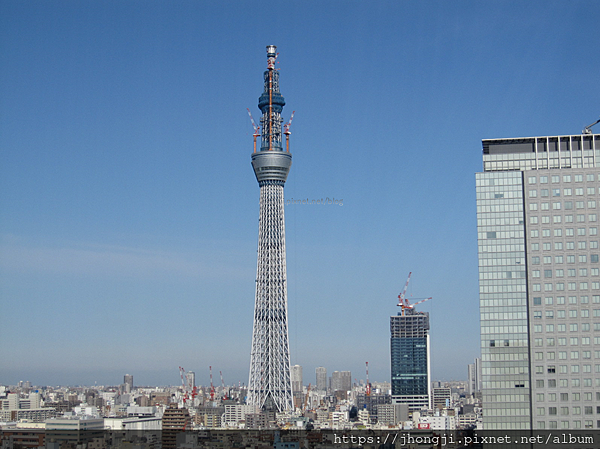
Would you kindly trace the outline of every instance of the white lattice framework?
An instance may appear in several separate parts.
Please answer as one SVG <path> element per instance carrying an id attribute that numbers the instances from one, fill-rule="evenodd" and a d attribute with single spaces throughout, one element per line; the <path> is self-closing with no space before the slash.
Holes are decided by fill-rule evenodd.
<path id="1" fill-rule="evenodd" d="M 292 404 L 287 309 L 286 261 L 284 206 L 284 195 L 283 182 L 271 181 L 262 181 L 260 188 L 260 208 L 256 292 L 248 399 L 248 403 L 265 409 L 282 411 L 292 409 Z"/>

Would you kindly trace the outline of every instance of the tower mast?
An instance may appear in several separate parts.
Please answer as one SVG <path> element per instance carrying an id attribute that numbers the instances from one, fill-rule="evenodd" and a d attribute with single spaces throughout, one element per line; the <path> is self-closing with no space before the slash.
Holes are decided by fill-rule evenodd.
<path id="1" fill-rule="evenodd" d="M 282 149 L 282 121 L 281 114 L 285 101 L 279 90 L 279 74 L 275 67 L 277 55 L 275 46 L 270 44 L 267 48 L 267 69 L 264 73 L 264 90 L 259 99 L 258 105 L 262 113 L 261 122 L 261 145 L 260 150 L 252 154 L 252 164 L 260 189 L 260 204 L 256 288 L 251 360 L 247 403 L 266 410 L 280 411 L 292 409 L 292 398 L 287 311 L 287 287 L 283 188 L 291 165 L 291 153 Z"/>

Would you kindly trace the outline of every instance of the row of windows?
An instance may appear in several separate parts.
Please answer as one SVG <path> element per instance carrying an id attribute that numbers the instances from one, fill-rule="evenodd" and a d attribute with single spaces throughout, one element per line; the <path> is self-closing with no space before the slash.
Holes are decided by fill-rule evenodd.
<path id="1" fill-rule="evenodd" d="M 589 296 L 583 294 L 579 299 L 579 304 L 589 304 Z M 568 296 L 568 303 L 572 305 L 578 304 L 578 296 Z M 556 305 L 565 305 L 565 296 L 556 296 Z M 554 297 L 544 297 L 544 303 L 547 305 L 554 305 Z M 533 305 L 542 305 L 542 297 L 533 297 Z M 600 295 L 592 295 L 592 303 L 596 304 L 600 304 Z"/>
<path id="2" fill-rule="evenodd" d="M 559 411 L 561 416 L 566 416 L 570 414 L 575 415 L 581 415 L 583 410 L 583 414 L 588 415 L 593 415 L 593 406 L 584 406 L 582 411 L 582 407 L 578 406 L 568 407 L 555 407 L 551 406 L 547 408 L 548 415 L 557 415 Z M 546 412 L 546 407 L 536 407 L 536 414 L 539 416 L 544 416 Z M 600 406 L 598 409 L 599 411 L 596 413 L 600 413 Z"/>
<path id="3" fill-rule="evenodd" d="M 568 351 L 558 351 L 558 360 L 579 360 L 580 350 L 571 350 L 570 355 Z M 534 360 L 544 360 L 544 352 L 535 352 L 534 356 Z M 581 351 L 582 359 L 591 359 L 591 351 L 587 351 L 583 350 L 585 351 Z M 556 353 L 552 351 L 546 353 L 546 360 L 555 360 Z M 572 365 L 573 367 L 572 373 L 579 372 L 579 365 Z M 597 360 L 600 357 L 599 351 L 594 351 Z M 590 367 L 590 371 L 586 371 L 591 373 L 591 365 L 586 365 Z M 570 356 L 568 359 L 569 354 Z"/>
<path id="4" fill-rule="evenodd" d="M 557 338 L 551 337 L 546 337 L 546 346 L 550 347 L 554 347 L 558 342 L 558 346 L 567 346 L 567 342 L 572 346 L 578 346 L 580 341 L 582 346 L 590 345 L 592 341 L 590 337 L 571 337 L 567 339 L 566 337 L 561 337 Z M 544 338 L 534 338 L 534 347 L 544 347 Z M 594 345 L 600 345 L 600 337 L 594 337 L 593 339 Z M 598 364 L 597 367 L 600 367 Z"/>
<path id="5" fill-rule="evenodd" d="M 590 331 L 590 323 L 581 323 L 581 327 L 578 323 L 569 323 L 569 332 L 578 332 L 580 328 L 582 332 L 586 332 Z M 545 333 L 551 333 L 555 332 L 555 324 L 545 324 Z M 566 324 L 556 324 L 556 332 L 566 332 L 567 326 Z M 542 333 L 544 328 L 541 324 L 534 324 L 534 333 Z M 593 326 L 594 331 L 600 331 L 600 323 L 594 323 Z"/>
<path id="6" fill-rule="evenodd" d="M 584 178 L 584 174 L 577 174 L 575 175 L 567 174 L 563 176 L 563 182 L 568 183 L 573 182 L 583 182 Z M 540 176 L 539 179 L 540 184 L 544 184 L 549 182 L 549 179 L 553 183 L 560 183 L 560 175 L 554 175 L 550 177 L 546 176 Z M 585 175 L 585 180 L 592 183 L 595 179 L 595 174 L 590 173 Z M 528 179 L 528 184 L 536 184 L 536 176 L 529 176 Z M 597 178 L 600 182 L 600 173 L 597 174 Z"/>
<path id="7" fill-rule="evenodd" d="M 543 189 L 539 190 L 539 197 L 551 197 L 572 196 L 573 194 L 576 196 L 591 195 L 595 195 L 600 189 L 598 190 L 594 187 L 590 187 L 584 188 L 583 187 L 574 189 L 570 188 L 563 188 L 561 192 L 561 188 L 549 189 Z M 529 198 L 538 198 L 538 190 L 533 189 L 528 191 Z M 493 199 L 504 198 L 504 193 L 494 193 Z M 492 196 L 488 196 L 488 198 L 492 199 Z"/>
<path id="8" fill-rule="evenodd" d="M 546 383 L 544 379 L 539 379 L 535 381 L 535 388 L 558 388 L 579 387 L 583 386 L 585 388 L 593 387 L 592 386 L 593 383 L 591 378 L 587 378 L 583 379 L 558 379 L 558 383 L 556 379 L 548 379 Z M 600 379 L 595 379 L 596 386 L 600 386 Z"/>
<path id="9" fill-rule="evenodd" d="M 586 205 L 586 201 L 564 201 L 564 210 L 573 210 L 575 204 L 575 209 L 584 209 Z M 550 202 L 543 202 L 539 204 L 540 210 L 561 210 L 563 206 L 559 200 L 558 202 L 552 202 L 552 206 L 550 209 Z M 508 207 L 508 205 L 498 205 L 496 206 L 481 206 L 481 212 L 504 211 L 501 208 L 505 206 Z M 596 209 L 596 200 L 587 200 L 587 209 Z M 529 211 L 538 211 L 538 203 L 529 203 Z M 484 210 L 484 207 L 490 208 Z M 480 211 L 478 206 L 478 208 L 478 214 Z"/>
<path id="10" fill-rule="evenodd" d="M 560 374 L 567 374 L 571 371 L 571 374 L 579 374 L 580 372 L 587 373 L 592 373 L 592 364 L 585 364 L 581 365 L 577 364 L 571 365 L 558 365 L 558 371 L 556 365 L 548 365 L 546 369 L 548 374 L 554 374 L 558 372 Z M 535 374 L 545 374 L 544 366 L 535 366 Z M 600 364 L 594 365 L 596 373 L 600 373 Z M 563 400 L 568 400 L 568 393 L 565 394 L 567 398 Z"/>
<path id="11" fill-rule="evenodd" d="M 555 250 L 575 250 L 575 242 L 571 241 L 569 242 L 555 242 L 553 244 L 549 242 L 542 243 L 542 251 L 551 251 L 553 246 Z M 531 243 L 530 247 L 532 251 L 540 251 L 540 243 Z M 589 249 L 597 249 L 598 247 L 597 241 L 589 241 Z M 587 244 L 582 241 L 577 243 L 577 249 L 586 249 Z M 569 260 L 573 260 L 567 263 L 574 263 L 574 259 L 571 258 L 575 256 L 571 256 Z M 561 261 L 556 263 L 562 263 Z"/>
<path id="12" fill-rule="evenodd" d="M 566 270 L 568 277 L 574 277 L 578 275 L 581 277 L 587 277 L 589 272 L 591 276 L 600 276 L 600 268 L 591 268 L 589 271 L 588 268 L 581 268 L 577 269 L 573 268 Z M 543 269 L 544 278 L 552 278 L 553 276 L 553 269 Z M 565 273 L 565 269 L 554 269 L 554 275 L 557 277 L 564 277 Z M 532 270 L 530 275 L 534 278 L 541 278 L 541 270 Z"/>
<path id="13" fill-rule="evenodd" d="M 565 282 L 558 282 L 554 283 L 543 283 L 543 291 L 550 292 L 554 290 L 559 291 L 565 291 Z M 591 287 L 592 290 L 600 290 L 600 282 L 579 282 L 579 290 L 587 290 Z M 577 282 L 566 282 L 566 289 L 569 291 L 573 291 L 578 290 Z M 542 292 L 542 284 L 538 283 L 532 283 L 532 292 Z"/>
<path id="14" fill-rule="evenodd" d="M 551 217 L 548 215 L 544 216 L 541 216 L 541 221 L 538 216 L 530 216 L 530 224 L 537 224 L 541 222 L 543 224 L 550 224 Z M 552 223 L 557 224 L 562 223 L 562 215 L 553 215 L 552 218 Z M 576 221 L 579 223 L 585 222 L 586 216 L 585 214 L 576 214 Z M 588 222 L 597 222 L 597 214 L 588 214 Z M 573 215 L 565 215 L 565 223 L 573 223 L 574 217 Z"/>
<path id="15" fill-rule="evenodd" d="M 547 399 L 548 402 L 557 402 L 557 398 L 560 398 L 560 402 L 570 401 L 578 402 L 582 400 L 587 401 L 593 401 L 593 392 L 586 392 L 582 393 L 578 392 L 573 392 L 571 393 L 560 393 L 560 397 L 555 393 L 536 393 L 535 398 L 536 402 L 543 402 Z M 595 392 L 596 401 L 600 401 L 600 392 Z M 597 413 L 600 413 L 598 410 Z"/>
<path id="16" fill-rule="evenodd" d="M 576 318 L 579 316 L 582 318 L 590 318 L 590 310 L 588 309 L 577 310 L 577 309 L 568 310 L 561 309 L 563 310 L 546 310 L 545 315 L 546 319 L 555 319 L 555 314 L 558 319 L 563 319 L 567 317 L 567 311 L 569 318 Z M 542 311 L 534 311 L 533 314 L 534 319 L 542 319 Z M 594 309 L 591 314 L 595 317 L 600 317 L 600 309 Z"/>
<path id="17" fill-rule="evenodd" d="M 564 236 L 569 237 L 575 236 L 575 230 L 577 236 L 585 236 L 587 231 L 587 235 L 593 236 L 598 235 L 598 227 L 590 227 L 586 229 L 585 227 L 576 228 L 564 228 Z M 545 237 L 551 237 L 553 233 L 553 237 L 563 237 L 563 228 L 556 228 L 551 231 L 551 229 L 542 229 L 540 234 L 540 230 L 536 229 L 530 229 L 530 235 L 532 238 Z M 496 238 L 497 232 L 487 232 L 487 238 Z M 490 237 L 491 234 L 494 237 Z"/>
<path id="18" fill-rule="evenodd" d="M 554 250 L 572 250 L 598 249 L 598 241 L 578 241 L 576 246 L 574 241 L 570 241 L 566 242 L 556 242 L 552 243 L 548 242 L 542 244 L 542 248 L 544 251 L 548 251 L 554 248 Z M 540 260 L 540 256 L 533 256 L 530 262 L 534 265 L 538 265 Z M 555 257 L 555 263 L 563 263 L 565 258 L 561 255 Z M 531 246 L 532 251 L 539 251 L 539 243 L 532 243 Z M 567 256 L 569 263 L 574 263 L 574 255 L 570 256 Z M 544 263 L 553 263 L 545 261 L 552 257 L 550 256 L 544 256 Z"/>
<path id="19" fill-rule="evenodd" d="M 582 421 L 578 420 L 570 421 L 560 421 L 560 428 L 565 429 L 578 429 L 582 428 Z M 537 421 L 536 428 L 542 430 L 547 428 L 550 429 L 558 429 L 558 421 L 548 421 L 548 427 L 545 421 Z M 584 420 L 583 423 L 583 428 L 589 429 L 593 428 L 593 420 Z M 597 428 L 600 428 L 600 420 L 597 420 Z"/>

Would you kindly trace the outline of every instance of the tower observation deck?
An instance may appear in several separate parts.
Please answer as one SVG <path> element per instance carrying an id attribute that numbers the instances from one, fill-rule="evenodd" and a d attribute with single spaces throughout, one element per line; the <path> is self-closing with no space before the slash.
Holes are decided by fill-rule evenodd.
<path id="1" fill-rule="evenodd" d="M 252 154 L 252 164 L 260 189 L 260 205 L 255 306 L 248 395 L 248 404 L 259 406 L 265 410 L 282 411 L 292 409 L 292 391 L 291 387 L 287 308 L 287 290 L 284 205 L 283 188 L 291 166 L 291 155 L 288 148 L 284 151 L 282 143 L 282 119 L 281 114 L 285 101 L 279 90 L 279 72 L 274 68 L 277 55 L 275 46 L 269 45 L 267 49 L 267 69 L 264 73 L 264 91 L 259 98 L 258 105 L 262 113 L 261 122 L 261 142 L 260 149 Z"/>

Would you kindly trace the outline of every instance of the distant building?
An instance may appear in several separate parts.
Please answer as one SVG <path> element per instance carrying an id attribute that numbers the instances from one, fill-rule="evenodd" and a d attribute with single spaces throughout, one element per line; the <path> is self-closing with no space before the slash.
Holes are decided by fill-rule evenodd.
<path id="1" fill-rule="evenodd" d="M 390 404 L 392 403 L 390 394 L 372 393 L 369 395 L 361 392 L 356 397 L 356 406 L 358 411 L 367 410 L 372 424 L 382 421 L 379 415 L 380 406 Z M 392 409 L 391 408 L 393 414 L 393 407 Z"/>
<path id="2" fill-rule="evenodd" d="M 298 392 L 302 392 L 303 386 L 303 381 L 302 366 L 298 365 L 291 366 L 291 375 L 292 391 L 293 393 Z"/>
<path id="3" fill-rule="evenodd" d="M 70 417 L 56 418 L 50 419 L 46 421 L 46 442 L 50 441 L 57 442 L 75 444 L 87 443 L 94 439 L 103 437 L 104 429 L 104 420 L 101 418 L 79 417 L 71 416 Z"/>
<path id="4" fill-rule="evenodd" d="M 333 371 L 331 379 L 331 387 L 333 394 L 337 391 L 344 391 L 346 392 L 352 389 L 351 371 Z"/>
<path id="5" fill-rule="evenodd" d="M 190 372 L 186 372 L 185 377 L 186 377 L 187 385 L 189 388 L 193 390 L 193 389 L 196 385 L 195 378 L 195 372 L 193 371 L 188 371 Z"/>
<path id="6" fill-rule="evenodd" d="M 425 312 L 418 312 L 411 308 L 407 308 L 396 316 L 392 316 L 390 321 L 391 333 L 391 366 L 392 404 L 408 404 L 410 411 L 431 407 L 430 375 L 429 314 Z"/>
<path id="7" fill-rule="evenodd" d="M 124 389 L 125 393 L 131 393 L 133 390 L 133 375 L 127 374 L 125 374 L 124 377 Z"/>
<path id="8" fill-rule="evenodd" d="M 481 358 L 475 358 L 475 362 L 468 365 L 468 374 L 467 393 L 471 395 L 477 392 L 481 391 L 482 386 L 481 383 Z"/>
<path id="9" fill-rule="evenodd" d="M 451 403 L 451 396 L 452 398 L 451 388 L 443 387 L 433 388 L 432 392 L 432 396 L 433 408 L 445 408 L 450 407 Z"/>
<path id="10" fill-rule="evenodd" d="M 325 367 L 317 367 L 315 371 L 316 373 L 316 390 L 322 391 L 326 391 L 327 389 L 327 371 Z"/>

